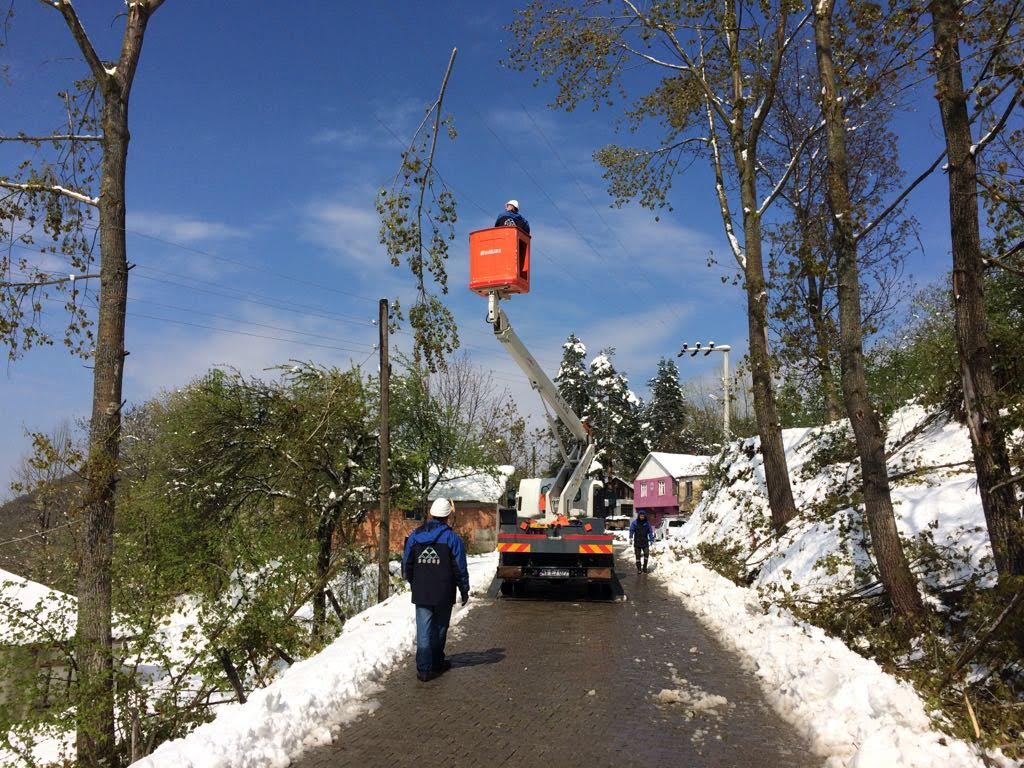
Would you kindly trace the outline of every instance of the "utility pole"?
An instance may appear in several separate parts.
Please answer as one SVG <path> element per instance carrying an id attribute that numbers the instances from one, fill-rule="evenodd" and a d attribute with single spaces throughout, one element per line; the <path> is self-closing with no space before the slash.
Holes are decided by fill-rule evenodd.
<path id="1" fill-rule="evenodd" d="M 378 601 L 383 601 L 389 597 L 390 521 L 390 466 L 389 388 L 390 384 L 388 302 L 386 298 L 379 301 L 380 397 L 380 419 L 379 434 L 380 456 L 380 492 L 379 496 L 380 518 L 378 538 Z"/>
<path id="2" fill-rule="evenodd" d="M 730 393 L 729 360 L 728 354 L 731 349 L 731 345 L 717 345 L 713 342 L 709 342 L 707 347 L 703 347 L 702 342 L 698 342 L 692 347 L 685 342 L 676 357 L 682 357 L 687 353 L 692 357 L 702 352 L 706 357 L 713 352 L 723 352 L 722 384 L 723 388 L 723 424 L 724 442 L 729 442 L 731 437 L 730 420 Z"/>

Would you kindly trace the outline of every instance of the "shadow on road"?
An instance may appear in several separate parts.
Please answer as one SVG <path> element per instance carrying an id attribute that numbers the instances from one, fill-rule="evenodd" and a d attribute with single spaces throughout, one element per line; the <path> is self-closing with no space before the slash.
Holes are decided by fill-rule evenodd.
<path id="1" fill-rule="evenodd" d="M 491 648 L 484 651 L 474 651 L 460 652 L 447 657 L 452 664 L 453 668 L 478 666 L 488 664 L 495 664 L 504 660 L 506 656 L 505 648 Z"/>

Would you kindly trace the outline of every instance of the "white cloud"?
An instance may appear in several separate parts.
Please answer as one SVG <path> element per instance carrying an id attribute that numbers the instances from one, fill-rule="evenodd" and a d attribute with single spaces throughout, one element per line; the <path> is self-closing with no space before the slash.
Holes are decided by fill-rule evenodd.
<path id="1" fill-rule="evenodd" d="M 129 211 L 127 215 L 127 228 L 129 234 L 134 233 L 182 244 L 191 245 L 200 242 L 244 238 L 248 234 L 244 229 L 220 222 L 208 221 L 186 215 L 149 212 L 141 212 Z"/>
<path id="2" fill-rule="evenodd" d="M 301 233 L 305 239 L 343 257 L 345 261 L 356 262 L 363 266 L 377 265 L 386 260 L 378 240 L 380 222 L 377 213 L 369 202 L 362 204 L 335 200 L 313 202 L 305 207 L 301 229 Z M 369 193 L 363 197 L 369 199 Z"/>

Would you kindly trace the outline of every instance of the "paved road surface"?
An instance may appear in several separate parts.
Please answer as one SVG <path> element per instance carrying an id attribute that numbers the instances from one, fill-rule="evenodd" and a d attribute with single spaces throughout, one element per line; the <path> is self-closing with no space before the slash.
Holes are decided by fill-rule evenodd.
<path id="1" fill-rule="evenodd" d="M 342 728 L 334 744 L 310 751 L 292 765 L 301 768 L 339 768 L 346 766 L 529 768 L 660 766 L 763 768 L 801 768 L 821 765 L 795 731 L 776 716 L 764 700 L 753 677 L 651 576 L 626 575 L 623 582 L 628 599 L 622 603 L 602 603 L 504 600 L 477 606 L 449 637 L 448 652 L 455 666 L 446 675 L 425 685 L 416 681 L 412 658 L 386 678 L 376 711 Z"/>

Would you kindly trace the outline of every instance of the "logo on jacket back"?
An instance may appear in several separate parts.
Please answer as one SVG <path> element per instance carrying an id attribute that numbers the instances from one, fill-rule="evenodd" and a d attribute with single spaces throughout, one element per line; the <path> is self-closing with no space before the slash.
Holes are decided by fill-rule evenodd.
<path id="1" fill-rule="evenodd" d="M 428 546 L 420 553 L 417 559 L 417 564 L 424 565 L 440 565 L 440 558 L 436 550 L 432 546 Z"/>

